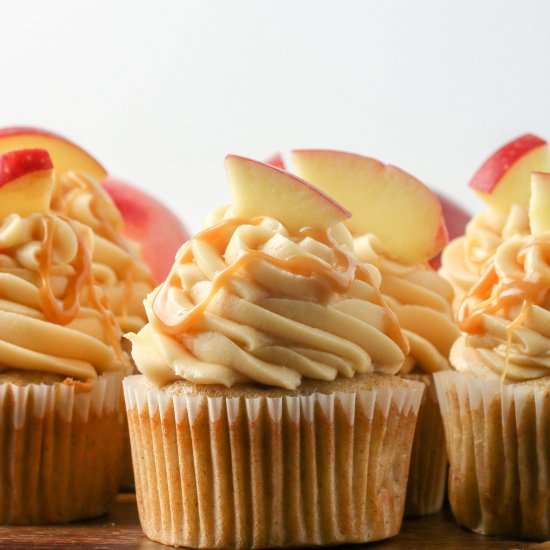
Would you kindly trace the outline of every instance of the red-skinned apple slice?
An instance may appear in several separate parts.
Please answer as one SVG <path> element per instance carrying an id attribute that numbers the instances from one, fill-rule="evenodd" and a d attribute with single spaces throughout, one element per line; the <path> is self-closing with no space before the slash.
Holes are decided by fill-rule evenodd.
<path id="1" fill-rule="evenodd" d="M 140 244 L 143 259 L 150 267 L 157 282 L 163 281 L 171 268 L 177 251 L 182 244 L 189 239 L 189 235 L 182 223 L 173 212 L 155 198 L 136 188 L 119 180 L 110 177 L 103 182 L 103 186 L 121 212 L 124 222 L 124 235 Z"/>
<path id="2" fill-rule="evenodd" d="M 531 193 L 529 209 L 529 216 L 531 231 L 534 235 L 538 235 L 544 232 L 550 231 L 550 173 L 537 172 L 533 172 L 531 176 Z"/>
<path id="3" fill-rule="evenodd" d="M 398 168 L 384 164 L 374 159 L 355 154 L 329 150 L 297 150 L 292 152 L 292 158 L 298 174 L 332 196 L 352 212 L 353 217 L 345 222 L 354 236 L 372 233 L 379 237 L 390 255 L 405 262 L 424 262 L 437 255 L 448 241 L 447 230 L 438 198 L 431 190 L 414 177 Z"/>
<path id="4" fill-rule="evenodd" d="M 37 212 L 48 212 L 53 188 L 53 165 L 47 150 L 40 149 L 23 149 L 0 154 L 0 219 L 14 213 L 24 217 Z"/>
<path id="5" fill-rule="evenodd" d="M 32 148 L 46 149 L 49 153 L 56 171 L 61 172 L 75 171 L 92 178 L 99 182 L 107 176 L 107 172 L 99 162 L 77 145 L 63 137 L 45 130 L 27 127 L 13 127 L 0 129 L 0 153 L 19 149 Z"/>
<path id="6" fill-rule="evenodd" d="M 443 215 L 448 231 L 448 237 L 450 241 L 464 234 L 466 225 L 471 218 L 470 214 L 451 200 L 439 193 L 435 192 L 441 204 Z M 275 153 L 266 160 L 265 163 L 283 169 L 287 169 L 280 153 Z M 440 254 L 430 260 L 431 265 L 435 270 L 440 268 Z"/>
<path id="7" fill-rule="evenodd" d="M 351 215 L 347 210 L 326 194 L 309 183 L 285 171 L 263 163 L 235 155 L 227 155 L 225 164 L 234 202 L 235 214 L 240 217 L 249 218 L 263 216 L 275 218 L 291 230 L 309 227 L 324 229 L 348 219 Z"/>
<path id="8" fill-rule="evenodd" d="M 466 225 L 470 221 L 471 215 L 456 203 L 439 192 L 435 192 L 441 204 L 444 219 L 447 227 L 449 240 L 452 240 L 464 234 Z M 268 158 L 264 163 L 287 170 L 281 154 L 277 153 Z M 440 260 L 439 255 L 430 260 L 430 264 L 437 270 L 440 266 Z"/>
<path id="9" fill-rule="evenodd" d="M 530 188 L 530 173 L 536 171 L 550 171 L 550 159 L 547 142 L 532 134 L 525 134 L 504 145 L 486 160 L 473 177 L 469 185 L 489 205 L 506 212 L 515 203 L 525 206 L 529 206 Z"/>

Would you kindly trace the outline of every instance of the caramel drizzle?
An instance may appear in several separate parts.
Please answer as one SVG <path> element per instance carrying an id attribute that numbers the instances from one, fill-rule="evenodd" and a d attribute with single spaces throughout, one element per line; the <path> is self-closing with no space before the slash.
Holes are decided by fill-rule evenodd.
<path id="1" fill-rule="evenodd" d="M 539 273 L 526 274 L 524 278 L 520 279 L 509 277 L 500 281 L 496 270 L 494 257 L 488 263 L 480 279 L 471 289 L 459 309 L 457 315 L 457 322 L 461 331 L 471 334 L 478 334 L 483 332 L 483 315 L 488 314 L 495 314 L 501 311 L 509 318 L 511 308 L 520 306 L 522 311 L 526 310 L 528 304 L 537 304 L 544 303 L 548 294 L 550 287 Z M 531 242 L 519 251 L 517 257 L 518 262 L 523 268 L 527 249 L 535 243 Z M 510 329 L 517 328 L 518 324 L 514 318 L 509 327 Z M 523 320 L 524 316 L 520 312 L 519 317 Z M 477 305 L 472 305 L 472 301 L 476 301 Z"/>
<path id="2" fill-rule="evenodd" d="M 81 310 L 80 298 L 84 289 L 87 289 L 92 306 L 99 312 L 103 321 L 103 327 L 117 355 L 121 358 L 122 352 L 116 322 L 110 309 L 107 297 L 105 293 L 99 296 L 93 280 L 92 263 L 91 258 L 82 234 L 74 226 L 70 219 L 64 220 L 72 226 L 78 245 L 76 256 L 70 265 L 75 273 L 67 278 L 67 284 L 63 295 L 59 300 L 55 296 L 51 285 L 55 232 L 55 219 L 47 215 L 44 220 L 44 235 L 40 252 L 38 256 L 38 263 L 40 282 L 39 289 L 39 298 L 42 309 L 47 320 L 55 324 L 66 325 L 72 322 Z"/>
<path id="3" fill-rule="evenodd" d="M 387 315 L 386 328 L 389 337 L 396 342 L 406 355 L 409 350 L 408 342 L 400 330 L 397 318 L 386 303 L 368 271 L 361 263 L 342 251 L 334 240 L 324 231 L 312 228 L 305 228 L 289 234 L 293 237 L 302 239 L 308 236 L 328 246 L 333 250 L 336 259 L 333 266 L 329 267 L 319 260 L 311 257 L 292 257 L 282 261 L 259 251 L 250 250 L 240 256 L 233 264 L 218 272 L 213 278 L 210 292 L 206 298 L 185 312 L 174 312 L 170 305 L 170 287 L 182 287 L 177 272 L 177 267 L 183 263 L 193 262 L 193 252 L 189 243 L 177 261 L 167 279 L 160 288 L 153 300 L 152 306 L 153 312 L 162 329 L 169 334 L 176 335 L 196 329 L 206 309 L 216 295 L 236 272 L 252 263 L 263 260 L 276 267 L 291 273 L 307 277 L 313 277 L 328 281 L 334 291 L 345 293 L 350 289 L 355 279 L 363 280 L 375 290 L 375 303 L 383 307 Z M 256 218 L 252 220 L 228 219 L 201 232 L 195 238 L 209 243 L 221 254 L 225 250 L 234 231 L 240 225 L 259 225 L 263 218 Z"/>

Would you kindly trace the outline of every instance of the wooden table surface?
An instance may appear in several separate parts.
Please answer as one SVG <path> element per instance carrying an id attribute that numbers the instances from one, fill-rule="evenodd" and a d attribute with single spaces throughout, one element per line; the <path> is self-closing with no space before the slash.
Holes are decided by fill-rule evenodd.
<path id="1" fill-rule="evenodd" d="M 144 549 L 165 549 L 169 547 L 148 540 L 142 533 L 138 518 L 135 498 L 134 494 L 120 494 L 116 506 L 112 514 L 101 519 L 71 524 L 67 526 L 27 527 L 0 527 L 0 548 L 32 548 L 37 549 L 56 548 L 107 549 L 111 548 Z M 433 516 L 405 521 L 401 532 L 397 537 L 383 542 L 353 546 L 357 548 L 389 550 L 400 549 L 438 549 L 442 548 L 459 549 L 499 549 L 550 548 L 545 544 L 529 544 L 498 538 L 490 538 L 473 534 L 459 527 L 447 511 Z"/>

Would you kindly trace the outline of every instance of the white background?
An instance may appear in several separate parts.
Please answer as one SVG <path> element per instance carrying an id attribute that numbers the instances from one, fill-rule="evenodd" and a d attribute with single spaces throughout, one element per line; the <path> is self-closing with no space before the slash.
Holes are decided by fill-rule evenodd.
<path id="1" fill-rule="evenodd" d="M 528 130 L 550 139 L 550 0 L 379 0 L 307 0 L 144 1 L 2 0 L 0 40 L 0 126 L 20 124 L 46 127 L 68 136 L 88 149 L 109 169 L 169 203 L 194 231 L 210 209 L 229 200 L 223 169 L 223 156 L 230 152 L 262 159 L 276 151 L 299 147 L 320 147 L 345 149 L 374 156 L 408 170 L 437 190 L 443 191 L 473 211 L 481 207 L 465 184 L 484 158 L 504 142 Z"/>

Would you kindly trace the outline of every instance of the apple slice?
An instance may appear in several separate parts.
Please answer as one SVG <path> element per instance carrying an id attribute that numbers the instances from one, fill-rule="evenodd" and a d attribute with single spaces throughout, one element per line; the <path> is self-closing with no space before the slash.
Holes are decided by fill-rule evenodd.
<path id="1" fill-rule="evenodd" d="M 233 155 L 227 155 L 225 164 L 233 198 L 236 216 L 247 218 L 266 216 L 275 218 L 291 230 L 297 230 L 306 227 L 325 229 L 349 218 L 351 214 L 333 199 L 309 183 L 285 171 L 257 161 Z"/>
<path id="2" fill-rule="evenodd" d="M 172 267 L 176 253 L 182 244 L 189 239 L 189 235 L 179 218 L 169 209 L 159 201 L 142 191 L 122 181 L 109 177 L 103 182 L 103 186 L 121 213 L 124 221 L 123 235 L 136 242 L 140 245 L 143 259 L 151 269 L 157 282 L 163 281 Z"/>
<path id="3" fill-rule="evenodd" d="M 531 231 L 534 236 L 544 232 L 550 231 L 550 173 L 537 172 L 533 172 L 531 176 L 531 193 L 529 209 L 529 216 Z"/>
<path id="4" fill-rule="evenodd" d="M 390 255 L 400 260 L 412 263 L 426 261 L 438 254 L 448 241 L 447 231 L 440 202 L 435 194 L 417 179 L 396 167 L 384 164 L 374 159 L 355 154 L 329 150 L 297 150 L 292 152 L 292 158 L 298 174 L 331 195 L 353 213 L 353 217 L 345 222 L 354 236 L 372 233 L 379 237 Z"/>
<path id="5" fill-rule="evenodd" d="M 42 129 L 23 127 L 0 128 L 0 153 L 21 149 L 32 148 L 38 148 L 45 149 L 49 152 L 56 171 L 61 172 L 75 171 L 99 181 L 103 180 L 108 174 L 101 164 L 85 151 L 70 141 L 60 136 Z"/>
<path id="6" fill-rule="evenodd" d="M 516 203 L 528 208 L 530 193 L 530 173 L 536 171 L 550 172 L 550 158 L 546 141 L 532 134 L 525 134 L 504 145 L 486 160 L 473 177 L 469 185 L 487 204 L 500 210 L 506 212 Z"/>
<path id="7" fill-rule="evenodd" d="M 280 153 L 275 153 L 266 160 L 264 163 L 283 170 L 287 170 L 283 159 Z"/>
<path id="8" fill-rule="evenodd" d="M 53 165 L 47 150 L 40 149 L 23 149 L 0 154 L 0 219 L 14 213 L 24 217 L 37 212 L 48 212 L 50 207 L 51 195 L 53 188 Z"/>

